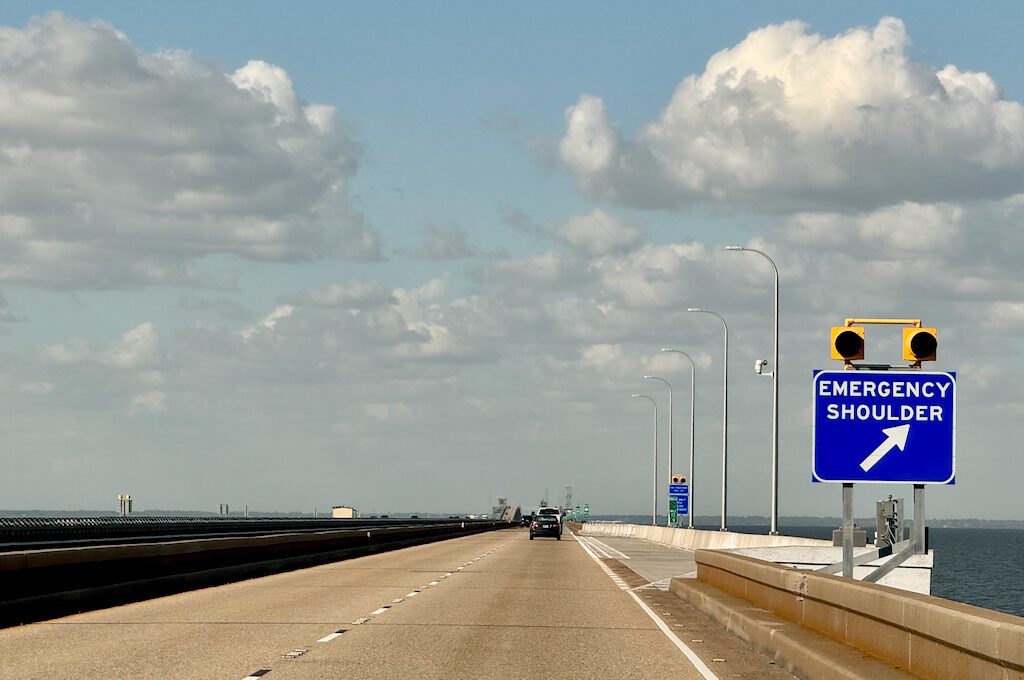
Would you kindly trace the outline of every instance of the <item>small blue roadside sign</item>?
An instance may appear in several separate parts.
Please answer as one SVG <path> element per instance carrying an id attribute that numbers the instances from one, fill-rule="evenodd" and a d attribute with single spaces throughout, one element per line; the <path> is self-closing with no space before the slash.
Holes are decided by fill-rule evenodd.
<path id="1" fill-rule="evenodd" d="M 688 484 L 669 484 L 669 497 L 676 500 L 677 509 L 677 513 L 681 515 L 688 514 Z"/>
<path id="2" fill-rule="evenodd" d="M 943 484 L 953 483 L 955 475 L 955 420 L 956 382 L 954 373 L 913 371 L 858 371 L 816 371 L 813 381 L 812 477 L 817 482 Z"/>

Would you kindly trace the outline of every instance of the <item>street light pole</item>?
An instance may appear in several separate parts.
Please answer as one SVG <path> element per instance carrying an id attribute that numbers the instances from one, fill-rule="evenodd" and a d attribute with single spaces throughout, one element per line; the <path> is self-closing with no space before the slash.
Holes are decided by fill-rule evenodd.
<path id="1" fill-rule="evenodd" d="M 723 317 L 712 311 L 699 308 L 688 308 L 689 312 L 707 313 L 716 317 L 722 322 L 724 331 L 723 372 L 723 405 L 722 472 L 721 513 L 721 522 L 720 531 L 728 531 L 727 526 L 727 464 L 728 442 L 728 327 Z"/>
<path id="2" fill-rule="evenodd" d="M 651 397 L 647 395 L 637 394 L 633 394 L 632 397 L 637 398 L 641 398 L 649 400 L 654 405 L 654 436 L 653 440 L 654 444 L 653 487 L 652 510 L 652 526 L 656 526 L 657 500 L 657 482 L 658 474 L 657 470 L 658 456 L 658 410 L 656 401 Z"/>
<path id="3" fill-rule="evenodd" d="M 673 392 L 671 384 L 665 379 L 660 377 L 655 376 L 645 375 L 644 379 L 651 379 L 661 381 L 667 386 L 669 394 L 669 441 L 668 464 L 668 476 L 672 476 L 673 470 Z M 671 526 L 670 522 L 671 518 L 667 515 L 667 522 L 666 526 Z M 655 483 L 657 489 L 657 479 Z"/>
<path id="4" fill-rule="evenodd" d="M 688 528 L 693 530 L 694 526 L 693 521 L 695 513 L 695 493 L 693 477 L 694 471 L 694 446 L 695 438 L 694 434 L 695 418 L 695 363 L 692 357 L 687 353 L 683 351 L 669 348 L 662 348 L 661 352 L 671 352 L 681 354 L 689 360 L 691 365 L 690 416 L 690 422 L 689 435 L 690 439 L 689 456 L 689 468 L 687 478 L 689 489 Z"/>
<path id="5" fill-rule="evenodd" d="M 778 404 L 779 390 L 778 374 L 779 368 L 779 272 L 774 260 L 761 250 L 739 246 L 727 246 L 726 250 L 739 251 L 747 251 L 759 254 L 770 263 L 774 271 L 774 329 L 773 368 L 769 374 L 772 378 L 773 388 L 772 415 L 772 447 L 771 470 L 771 492 L 770 535 L 778 535 L 778 436 L 779 414 Z"/>

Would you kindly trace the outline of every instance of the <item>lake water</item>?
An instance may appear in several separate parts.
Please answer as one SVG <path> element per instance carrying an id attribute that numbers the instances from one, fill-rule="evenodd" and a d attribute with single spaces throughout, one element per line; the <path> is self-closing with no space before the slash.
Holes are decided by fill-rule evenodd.
<path id="1" fill-rule="evenodd" d="M 1021 616 L 1024 614 L 1024 529 L 929 528 L 929 543 L 934 552 L 934 565 L 931 584 L 931 595 Z M 780 526 L 780 532 L 785 535 L 830 539 L 832 528 L 819 526 L 810 527 Z M 742 533 L 766 533 L 767 526 L 736 526 L 729 529 Z"/>

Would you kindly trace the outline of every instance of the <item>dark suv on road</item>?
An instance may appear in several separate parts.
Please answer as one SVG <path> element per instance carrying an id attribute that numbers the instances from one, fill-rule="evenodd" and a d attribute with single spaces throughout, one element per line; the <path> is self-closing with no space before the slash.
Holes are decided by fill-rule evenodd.
<path id="1" fill-rule="evenodd" d="M 530 540 L 532 540 L 537 536 L 549 536 L 554 537 L 558 540 L 561 540 L 561 526 L 558 518 L 553 516 L 537 515 L 531 523 L 530 528 Z"/>

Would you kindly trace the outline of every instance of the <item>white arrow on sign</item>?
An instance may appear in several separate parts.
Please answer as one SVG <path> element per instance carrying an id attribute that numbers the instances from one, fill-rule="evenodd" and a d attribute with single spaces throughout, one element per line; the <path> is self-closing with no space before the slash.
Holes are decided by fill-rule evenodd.
<path id="1" fill-rule="evenodd" d="M 866 472 L 868 471 L 884 457 L 891 450 L 897 446 L 902 452 L 905 447 L 909 432 L 910 424 L 902 425 L 883 429 L 882 433 L 886 435 L 886 439 L 876 448 L 860 463 L 860 467 Z"/>

